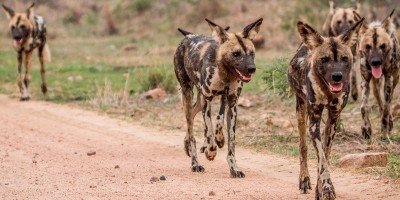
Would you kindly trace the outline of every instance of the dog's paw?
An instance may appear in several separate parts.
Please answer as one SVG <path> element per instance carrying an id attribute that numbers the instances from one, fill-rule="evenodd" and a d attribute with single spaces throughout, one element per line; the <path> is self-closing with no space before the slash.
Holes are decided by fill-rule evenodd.
<path id="1" fill-rule="evenodd" d="M 372 129 L 369 127 L 363 127 L 361 128 L 362 134 L 362 136 L 366 139 L 370 139 L 372 134 Z"/>
<path id="2" fill-rule="evenodd" d="M 225 139 L 222 131 L 222 127 L 221 129 L 216 131 L 215 141 L 216 143 L 219 148 L 223 148 L 223 147 L 225 143 Z"/>
<path id="3" fill-rule="evenodd" d="M 231 177 L 232 178 L 245 178 L 245 174 L 241 171 L 238 171 L 232 170 L 230 171 Z"/>
<path id="4" fill-rule="evenodd" d="M 192 172 L 204 172 L 205 170 L 203 166 L 199 165 L 194 165 L 196 166 L 192 166 Z"/>
<path id="5" fill-rule="evenodd" d="M 308 194 L 309 192 L 310 189 L 311 191 L 311 182 L 309 176 L 305 176 L 307 177 L 300 178 L 299 183 L 299 188 L 303 194 Z"/>
<path id="6" fill-rule="evenodd" d="M 47 87 L 47 85 L 43 83 L 41 86 L 41 90 L 44 96 L 45 95 L 46 95 L 48 90 Z"/>
<path id="7" fill-rule="evenodd" d="M 30 99 L 30 97 L 28 96 L 22 96 L 24 97 L 20 97 L 20 101 L 29 101 Z"/>
<path id="8" fill-rule="evenodd" d="M 323 181 L 322 186 L 322 190 L 320 195 L 320 199 L 323 200 L 334 200 L 336 197 L 336 195 L 334 187 L 332 183 L 331 179 L 327 179 Z"/>
<path id="9" fill-rule="evenodd" d="M 217 154 L 217 150 L 216 146 L 213 146 L 209 148 L 204 150 L 205 155 L 208 160 L 213 161 Z"/>

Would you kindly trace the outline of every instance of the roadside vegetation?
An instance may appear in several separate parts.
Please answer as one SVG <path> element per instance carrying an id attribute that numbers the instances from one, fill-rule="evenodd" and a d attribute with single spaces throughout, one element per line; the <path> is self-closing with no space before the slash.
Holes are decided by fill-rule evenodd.
<path id="1" fill-rule="evenodd" d="M 49 39 L 54 61 L 47 65 L 49 92 L 47 97 L 43 97 L 40 92 L 40 77 L 37 60 L 35 57 L 32 78 L 32 91 L 34 99 L 62 103 L 76 104 L 85 108 L 99 110 L 114 116 L 138 122 L 144 125 L 169 129 L 185 130 L 185 123 L 180 103 L 180 96 L 173 68 L 173 54 L 182 37 L 176 30 L 178 26 L 197 33 L 210 34 L 209 28 L 203 21 L 204 16 L 209 16 L 222 25 L 229 25 L 233 31 L 241 30 L 246 23 L 260 16 L 266 17 L 261 32 L 265 40 L 265 48 L 258 50 L 256 54 L 257 73 L 252 81 L 245 85 L 243 97 L 251 102 L 252 106 L 239 108 L 238 143 L 245 147 L 292 157 L 299 156 L 297 125 L 295 114 L 295 103 L 288 85 L 286 74 L 286 68 L 299 43 L 295 26 L 298 19 L 302 19 L 318 27 L 322 25 L 328 6 L 322 1 L 317 0 L 291 1 L 256 1 L 225 3 L 229 1 L 207 0 L 203 1 L 191 0 L 180 1 L 174 0 L 160 2 L 151 0 L 111 0 L 106 7 L 95 3 L 98 1 L 86 1 L 80 5 L 68 0 L 62 5 L 53 0 L 40 7 L 37 12 L 48 18 Z M 361 120 L 358 103 L 351 102 L 343 113 L 342 128 L 335 142 L 333 164 L 343 154 L 370 151 L 389 151 L 389 166 L 383 169 L 367 169 L 368 173 L 383 175 L 398 180 L 400 176 L 400 121 L 396 120 L 392 137 L 393 145 L 379 141 L 379 118 L 376 106 L 372 106 L 372 118 L 375 134 L 372 140 L 364 141 L 360 135 Z M 0 92 L 15 97 L 19 95 L 16 84 L 16 54 L 10 45 L 6 29 L 0 29 L 0 82 Z M 156 88 L 163 88 L 168 94 L 166 98 L 150 100 L 143 98 L 143 93 Z M 198 116 L 195 123 L 195 130 L 198 136 L 202 135 L 202 119 Z M 0 16 L 3 27 L 8 26 L 5 17 Z M 314 155 L 313 147 L 309 144 L 310 156 Z M 176 13 L 177 9 L 186 11 L 183 13 Z M 343 4 L 350 5 L 352 1 L 348 0 Z M 399 102 L 399 96 L 395 96 L 395 102 Z M 362 9 L 369 10 L 368 4 Z M 214 112 L 219 105 L 214 104 Z M 114 27 L 116 31 L 108 31 Z"/>

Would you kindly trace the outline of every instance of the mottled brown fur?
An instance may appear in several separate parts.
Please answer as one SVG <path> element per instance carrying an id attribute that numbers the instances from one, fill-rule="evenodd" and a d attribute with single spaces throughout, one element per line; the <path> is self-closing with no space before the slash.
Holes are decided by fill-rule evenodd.
<path id="1" fill-rule="evenodd" d="M 295 93 L 296 97 L 296 109 L 300 139 L 300 143 L 299 148 L 301 153 L 300 158 L 300 166 L 299 189 L 304 193 L 308 193 L 311 187 L 307 161 L 306 128 L 308 120 L 310 136 L 318 158 L 318 179 L 316 189 L 316 199 L 335 199 L 336 195 L 330 176 L 329 167 L 329 160 L 332 143 L 336 132 L 335 127 L 341 112 L 347 103 L 348 97 L 350 90 L 350 73 L 353 62 L 353 56 L 351 49 L 357 39 L 357 35 L 362 22 L 360 21 L 343 34 L 335 37 L 323 37 L 308 25 L 301 22 L 298 23 L 298 30 L 304 42 L 297 51 L 288 68 L 288 79 L 291 87 Z M 320 132 L 320 125 L 322 113 L 325 108 L 328 110 L 328 118 L 325 128 L 324 137 L 322 138 Z"/>
<path id="2" fill-rule="evenodd" d="M 196 35 L 186 31 L 180 31 L 185 37 L 177 48 L 174 58 L 175 72 L 182 91 L 182 100 L 187 122 L 187 133 L 184 142 L 187 155 L 191 157 L 192 163 L 192 171 L 199 172 L 204 171 L 204 168 L 199 164 L 196 149 L 196 143 L 193 133 L 193 120 L 198 111 L 202 110 L 205 129 L 204 131 L 205 139 L 201 152 L 205 153 L 207 159 L 212 160 L 215 158 L 217 151 L 217 146 L 222 147 L 225 142 L 222 131 L 225 109 L 227 108 L 228 152 L 227 160 L 232 177 L 243 178 L 245 174 L 238 170 L 235 157 L 235 135 L 237 111 L 237 100 L 240 95 L 243 82 L 249 82 L 255 71 L 254 57 L 255 49 L 251 40 L 259 30 L 263 19 L 260 19 L 253 23 L 245 27 L 243 31 L 239 33 L 229 33 L 220 26 L 206 19 L 213 33 L 212 37 L 200 35 Z M 217 117 L 217 129 L 214 134 L 211 117 L 211 102 L 213 98 L 221 94 L 221 106 L 219 114 Z M 193 87 L 197 87 L 198 93 L 196 104 L 192 105 L 193 95 Z"/>
<path id="3" fill-rule="evenodd" d="M 362 100 L 361 111 L 364 124 L 361 128 L 363 136 L 368 139 L 372 136 L 372 130 L 368 112 L 368 99 L 370 91 L 370 82 L 372 82 L 373 93 L 377 100 L 382 114 L 381 125 L 381 130 L 384 138 L 389 140 L 389 135 L 393 128 L 393 122 L 391 110 L 391 102 L 394 90 L 399 80 L 399 63 L 400 61 L 398 41 L 395 32 L 392 15 L 394 14 L 394 10 L 386 19 L 381 22 L 373 22 L 368 26 L 364 25 L 361 30 L 361 34 L 359 51 L 361 58 L 361 74 L 363 79 L 362 86 Z M 384 98 L 381 97 L 381 84 L 384 83 Z M 377 77 L 379 71 L 381 75 Z"/>
<path id="4" fill-rule="evenodd" d="M 45 60 L 50 61 L 50 53 L 46 43 L 46 28 L 43 21 L 43 18 L 34 14 L 34 3 L 24 13 L 18 13 L 3 4 L 2 6 L 9 20 L 9 28 L 13 41 L 13 45 L 18 54 L 17 58 L 18 62 L 18 71 L 17 82 L 21 95 L 20 100 L 24 101 L 30 99 L 29 89 L 29 85 L 31 78 L 30 72 L 32 55 L 34 49 L 38 49 L 38 55 L 41 67 L 40 70 L 42 80 L 41 89 L 44 96 L 47 92 L 47 86 L 45 76 L 45 68 L 44 64 Z M 22 65 L 25 64 L 25 75 L 22 75 Z"/>
<path id="5" fill-rule="evenodd" d="M 340 8 L 336 7 L 333 1 L 329 1 L 330 6 L 330 10 L 322 29 L 323 36 L 337 36 L 343 33 L 353 26 L 353 25 L 362 18 L 359 17 L 360 9 L 360 4 L 358 0 L 357 1 L 354 6 L 350 8 Z M 352 48 L 353 58 L 354 58 L 352 71 L 351 76 L 351 95 L 355 102 L 358 98 L 358 92 L 359 94 L 358 88 L 357 73 L 356 69 L 360 66 L 358 66 L 359 62 L 356 62 L 359 60 L 357 54 L 357 43 Z"/>

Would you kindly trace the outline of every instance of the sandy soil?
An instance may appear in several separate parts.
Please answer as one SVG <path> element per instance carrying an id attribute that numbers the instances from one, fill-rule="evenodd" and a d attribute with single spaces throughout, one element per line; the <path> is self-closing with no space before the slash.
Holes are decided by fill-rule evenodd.
<path id="1" fill-rule="evenodd" d="M 190 161 L 183 151 L 183 138 L 185 133 L 181 131 L 169 132 L 153 130 L 98 114 L 94 112 L 85 111 L 68 106 L 44 102 L 20 102 L 0 95 L 0 199 L 161 199 L 181 199 L 185 198 L 196 199 L 314 199 L 314 193 L 303 195 L 297 190 L 298 160 L 277 157 L 273 155 L 258 153 L 238 148 L 237 153 L 238 164 L 246 174 L 246 179 L 229 179 L 229 172 L 225 159 L 226 149 L 221 150 L 215 161 L 210 162 L 200 155 L 202 163 L 207 171 L 203 173 L 191 173 L 190 168 Z M 332 176 L 339 199 L 400 199 L 400 187 L 381 180 L 373 180 L 370 176 L 335 171 Z M 151 177 L 166 175 L 166 181 L 150 182 Z M 315 166 L 311 166 L 312 182 L 315 187 Z M 87 152 L 95 151 L 96 155 L 88 156 Z M 210 191 L 215 192 L 215 196 L 209 196 Z"/>

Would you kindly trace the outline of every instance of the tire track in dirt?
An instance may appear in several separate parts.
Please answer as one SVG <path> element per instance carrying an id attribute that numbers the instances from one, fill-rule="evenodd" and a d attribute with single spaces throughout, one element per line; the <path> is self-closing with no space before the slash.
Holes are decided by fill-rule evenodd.
<path id="1" fill-rule="evenodd" d="M 201 162 L 206 169 L 205 173 L 197 174 L 190 171 L 190 161 L 183 151 L 183 138 L 185 133 L 181 131 L 173 132 L 146 128 L 120 120 L 110 118 L 95 112 L 85 111 L 65 105 L 61 105 L 45 102 L 22 102 L 0 95 L 0 199 L 176 199 L 310 199 L 314 199 L 314 193 L 303 195 L 297 190 L 298 164 L 296 159 L 289 159 L 242 149 L 237 150 L 238 165 L 247 174 L 245 179 L 229 179 L 229 171 L 225 160 L 226 154 L 225 148 L 219 152 L 215 161 L 209 162 L 200 154 Z M 398 185 L 391 185 L 379 180 L 373 180 L 369 176 L 342 172 L 333 172 L 333 179 L 339 199 L 400 199 L 400 190 Z M 150 177 L 165 175 L 167 180 L 150 184 Z M 96 155 L 87 157 L 86 152 L 96 150 Z M 315 171 L 311 171 L 313 187 L 315 186 Z M 209 196 L 209 191 L 214 191 L 216 196 Z M 313 165 L 309 169 L 316 169 Z M 200 137 L 197 141 L 203 141 Z"/>

